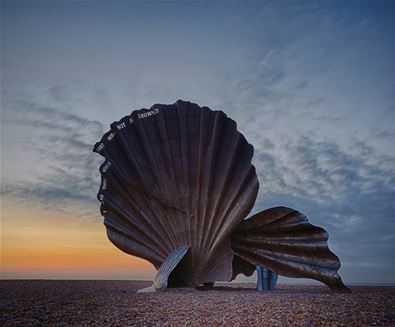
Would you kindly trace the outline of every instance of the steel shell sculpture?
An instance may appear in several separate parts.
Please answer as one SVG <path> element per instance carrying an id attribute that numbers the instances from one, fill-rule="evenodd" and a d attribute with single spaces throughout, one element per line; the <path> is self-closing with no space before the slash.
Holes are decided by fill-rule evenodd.
<path id="1" fill-rule="evenodd" d="M 336 291 L 348 291 L 337 272 L 340 267 L 340 260 L 327 247 L 328 235 L 324 229 L 311 225 L 303 214 L 286 207 L 271 208 L 246 219 L 255 202 L 259 185 L 255 169 L 251 162 L 254 149 L 237 129 L 236 123 L 222 112 L 179 100 L 173 105 L 156 104 L 149 109 L 137 110 L 111 125 L 110 129 L 94 147 L 94 151 L 104 156 L 105 160 L 100 169 L 102 179 L 98 197 L 101 202 L 100 209 L 110 242 L 126 253 L 146 259 L 154 265 L 157 271 L 152 290 L 162 290 L 167 287 L 182 286 L 212 285 L 216 281 L 231 281 L 240 273 L 251 275 L 257 266 L 262 266 L 284 276 L 313 278 L 324 283 Z"/>

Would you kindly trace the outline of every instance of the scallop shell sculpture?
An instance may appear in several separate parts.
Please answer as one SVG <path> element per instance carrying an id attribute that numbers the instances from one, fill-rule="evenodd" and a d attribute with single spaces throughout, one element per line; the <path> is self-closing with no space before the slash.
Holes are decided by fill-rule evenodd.
<path id="1" fill-rule="evenodd" d="M 313 278 L 322 281 L 335 291 L 348 291 L 337 272 L 340 267 L 340 260 L 327 247 L 327 233 L 321 228 L 309 224 L 306 217 L 293 209 L 283 207 L 271 208 L 246 219 L 255 202 L 259 186 L 255 169 L 251 162 L 254 149 L 237 129 L 236 123 L 222 112 L 179 100 L 173 105 L 156 104 L 149 109 L 137 110 L 111 125 L 110 129 L 95 146 L 94 150 L 106 159 L 100 167 L 101 183 L 98 198 L 101 203 L 100 211 L 104 219 L 108 237 L 113 244 L 126 253 L 146 259 L 158 269 L 152 290 L 162 290 L 167 287 L 209 285 L 216 281 L 230 281 L 240 273 L 250 276 L 258 265 L 285 276 Z"/>

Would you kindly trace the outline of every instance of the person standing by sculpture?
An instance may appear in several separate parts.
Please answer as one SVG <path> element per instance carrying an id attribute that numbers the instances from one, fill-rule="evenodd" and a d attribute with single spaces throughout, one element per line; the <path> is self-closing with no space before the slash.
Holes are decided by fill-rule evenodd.
<path id="1" fill-rule="evenodd" d="M 257 266 L 256 268 L 257 274 L 257 290 L 259 291 L 274 290 L 275 287 L 277 283 L 278 275 L 277 273 L 265 268 L 265 267 L 261 266 Z"/>

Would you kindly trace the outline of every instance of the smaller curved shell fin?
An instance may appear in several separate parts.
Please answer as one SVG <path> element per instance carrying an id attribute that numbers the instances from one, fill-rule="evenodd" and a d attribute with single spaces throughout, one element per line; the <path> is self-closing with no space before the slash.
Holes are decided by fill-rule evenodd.
<path id="1" fill-rule="evenodd" d="M 183 258 L 191 247 L 189 245 L 185 245 L 174 250 L 169 256 L 168 255 L 162 264 L 159 268 L 155 277 L 153 287 L 154 285 L 155 290 L 160 291 L 165 290 L 167 287 L 169 277 L 171 273 L 178 264 Z"/>
<path id="2" fill-rule="evenodd" d="M 322 228 L 310 224 L 306 216 L 292 208 L 282 207 L 275 207 L 260 212 L 240 223 L 232 235 L 232 248 L 236 256 L 243 259 L 235 270 L 237 273 L 243 271 L 245 261 L 257 266 L 263 266 L 281 275 L 291 277 L 316 279 L 324 283 L 332 290 L 338 292 L 351 292 L 348 288 L 344 285 L 338 273 L 340 266 L 340 260 L 329 248 L 327 243 L 328 233 Z"/>

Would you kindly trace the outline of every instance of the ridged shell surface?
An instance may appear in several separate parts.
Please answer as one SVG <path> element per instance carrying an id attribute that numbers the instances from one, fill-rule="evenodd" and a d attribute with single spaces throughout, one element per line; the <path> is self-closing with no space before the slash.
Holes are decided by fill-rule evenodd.
<path id="1" fill-rule="evenodd" d="M 248 275 L 251 271 L 251 265 L 262 266 L 284 276 L 310 278 L 318 280 L 326 284 L 334 291 L 346 292 L 350 291 L 343 283 L 337 271 L 340 267 L 340 260 L 329 248 L 327 243 L 328 233 L 322 228 L 310 224 L 306 216 L 292 208 L 282 207 L 275 207 L 260 212 L 243 221 L 232 234 L 232 247 L 238 263 L 236 272 L 241 271 Z"/>
<path id="2" fill-rule="evenodd" d="M 190 246 L 188 253 L 174 270 L 169 279 L 169 285 L 185 285 L 194 286 L 201 283 L 232 279 L 232 266 L 233 254 L 230 242 L 231 233 L 247 215 L 255 202 L 258 189 L 258 182 L 254 167 L 251 163 L 253 148 L 237 130 L 236 123 L 221 112 L 180 100 L 172 105 L 155 105 L 148 109 L 138 110 L 111 125 L 111 128 L 95 146 L 94 151 L 104 156 L 105 160 L 101 167 L 102 181 L 97 198 L 102 202 L 101 210 L 109 239 L 124 252 L 146 259 L 158 268 L 171 253 L 182 246 Z"/>

